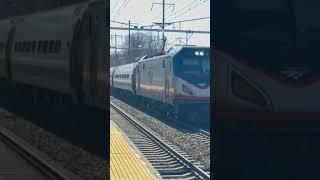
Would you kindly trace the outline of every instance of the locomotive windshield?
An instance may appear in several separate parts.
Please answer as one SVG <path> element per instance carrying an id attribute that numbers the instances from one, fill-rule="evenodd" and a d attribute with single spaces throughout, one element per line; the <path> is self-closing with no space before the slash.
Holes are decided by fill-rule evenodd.
<path id="1" fill-rule="evenodd" d="M 320 2 L 309 1 L 277 0 L 262 1 L 248 0 L 229 0 L 228 8 L 232 11 L 222 12 L 227 18 L 217 26 L 218 30 L 224 36 L 217 36 L 216 43 L 220 48 L 245 61 L 260 68 L 277 73 L 277 74 L 292 68 L 307 68 L 310 76 L 312 72 L 318 71 L 320 66 L 319 61 L 314 60 L 319 58 L 318 51 L 320 47 L 320 25 L 318 18 L 320 15 L 319 10 Z"/>
<path id="2" fill-rule="evenodd" d="M 205 83 L 205 84 L 209 84 L 210 80 L 210 58 L 209 49 L 199 49 L 193 48 L 191 49 L 185 49 L 183 50 L 175 56 L 174 61 L 174 69 L 175 75 L 183 79 L 184 80 L 194 84 Z"/>

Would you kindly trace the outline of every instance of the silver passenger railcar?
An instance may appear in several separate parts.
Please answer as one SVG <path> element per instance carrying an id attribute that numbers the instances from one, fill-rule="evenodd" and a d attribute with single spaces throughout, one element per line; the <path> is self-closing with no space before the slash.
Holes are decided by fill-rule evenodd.
<path id="1" fill-rule="evenodd" d="M 33 95 L 39 99 L 44 94 L 49 98 L 53 94 L 60 96 L 63 99 L 72 99 L 73 103 L 86 105 L 102 109 L 105 109 L 107 90 L 107 82 L 106 71 L 107 63 L 105 36 L 106 28 L 105 24 L 106 20 L 105 9 L 106 11 L 106 2 L 101 0 L 95 0 L 70 6 L 24 16 L 12 18 L 13 26 L 0 24 L 0 26 L 6 26 L 0 30 L 0 37 L 7 37 L 6 44 L 7 52 L 4 59 L 6 59 L 7 65 L 0 64 L 1 69 L 5 68 L 7 80 L 20 84 L 24 84 L 37 90 Z M 4 58 L 0 56 L 0 62 Z M 10 28 L 9 33 L 6 29 Z"/>
<path id="2" fill-rule="evenodd" d="M 7 68 L 9 64 L 8 59 L 8 50 L 7 45 L 9 44 L 8 39 L 8 35 L 12 36 L 12 32 L 13 22 L 10 20 L 1 20 L 0 23 L 0 79 L 4 79 L 9 77 L 7 77 L 8 73 L 8 68 Z"/>

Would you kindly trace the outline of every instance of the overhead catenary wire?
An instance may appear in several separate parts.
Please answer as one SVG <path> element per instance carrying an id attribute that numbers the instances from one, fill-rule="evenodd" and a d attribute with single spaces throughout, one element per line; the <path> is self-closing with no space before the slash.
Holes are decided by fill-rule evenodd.
<path id="1" fill-rule="evenodd" d="M 191 11 L 192 10 L 193 10 L 202 5 L 209 1 L 210 0 L 205 0 L 203 1 L 202 1 L 191 8 L 190 8 L 183 12 L 178 15 L 174 16 L 171 20 L 171 21 L 177 19 L 179 17 L 180 17 L 185 14 Z"/>
<path id="2" fill-rule="evenodd" d="M 113 19 L 115 20 L 118 16 L 119 18 L 119 16 L 128 4 L 129 0 L 124 0 L 120 7 L 118 9 L 114 14 Z"/>
<path id="3" fill-rule="evenodd" d="M 180 9 L 179 9 L 177 11 L 175 11 L 176 12 L 170 15 L 174 15 L 181 11 L 191 6 L 192 4 L 194 4 L 195 2 L 199 1 L 199 0 L 194 0 L 189 3 L 187 5 Z M 200 0 L 200 1 L 202 1 Z"/>
<path id="4" fill-rule="evenodd" d="M 111 15 L 113 13 L 120 0 L 117 0 L 114 6 L 113 7 L 112 12 L 111 10 Z"/>

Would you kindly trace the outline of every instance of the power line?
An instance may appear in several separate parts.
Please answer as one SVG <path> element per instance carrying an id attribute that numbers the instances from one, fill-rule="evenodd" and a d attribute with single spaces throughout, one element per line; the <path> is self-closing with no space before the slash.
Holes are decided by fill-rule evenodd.
<path id="1" fill-rule="evenodd" d="M 129 0 L 126 0 L 126 3 L 125 3 L 123 8 L 122 8 L 118 14 L 118 16 L 121 14 L 128 4 L 129 2 Z"/>
<path id="2" fill-rule="evenodd" d="M 210 0 L 203 0 L 205 1 L 201 2 L 195 6 L 191 8 L 190 8 L 182 13 L 178 15 L 173 18 L 172 19 L 172 20 L 176 19 L 181 16 L 189 12 L 194 9 L 195 9 L 201 5 L 202 5 Z"/>
<path id="3" fill-rule="evenodd" d="M 210 34 L 210 31 L 206 31 L 194 30 L 176 30 L 170 29 L 166 29 L 164 30 L 165 32 L 180 33 L 193 33 L 206 34 Z M 130 30 L 134 30 L 145 31 L 160 32 L 164 31 L 162 30 L 164 29 L 142 29 L 134 28 L 130 28 Z M 127 30 L 125 31 L 129 30 L 129 28 L 119 27 L 110 27 L 110 29 L 117 30 Z"/>
<path id="4" fill-rule="evenodd" d="M 127 23 L 117 21 L 113 20 L 110 20 L 110 22 L 113 22 L 119 24 L 125 25 L 129 25 L 129 24 L 129 23 Z M 130 23 L 130 25 L 130 26 L 134 26 L 133 27 L 138 24 L 134 23 Z"/>
<path id="5" fill-rule="evenodd" d="M 161 15 L 156 15 L 158 16 L 154 16 L 152 20 L 156 20 L 158 17 L 159 19 Z M 166 13 L 171 7 L 172 6 L 168 6 L 165 10 Z M 175 7 L 174 5 L 172 11 L 173 12 L 175 8 Z M 175 4 L 176 0 L 174 3 L 171 4 Z M 170 16 L 170 15 L 169 14 L 169 16 Z"/>
<path id="6" fill-rule="evenodd" d="M 158 4 L 162 5 L 162 34 L 163 48 L 163 52 L 165 48 L 166 37 L 165 39 L 165 30 L 164 32 L 165 28 L 165 7 L 166 5 L 171 6 L 175 6 L 175 4 L 171 3 L 166 3 L 165 0 L 162 0 L 162 3 L 152 3 L 152 6 L 151 11 L 152 9 L 154 4 L 156 5 L 160 5 Z"/>
<path id="7" fill-rule="evenodd" d="M 118 17 L 124 9 L 128 3 L 128 0 L 124 0 L 120 7 L 118 9 L 114 14 L 113 20 L 114 18 L 115 20 L 116 16 Z"/>
<path id="8" fill-rule="evenodd" d="M 179 23 L 183 22 L 194 21 L 206 19 L 210 19 L 210 17 L 204 17 L 200 18 L 190 19 L 177 21 L 171 22 L 167 22 L 172 24 L 175 23 Z"/>
<path id="9" fill-rule="evenodd" d="M 113 8 L 111 12 L 111 15 L 113 13 L 116 7 L 120 0 L 117 0 L 117 1 Z"/>
<path id="10" fill-rule="evenodd" d="M 174 13 L 171 15 L 174 15 L 181 11 L 182 10 L 183 10 L 188 7 L 190 6 L 197 1 L 199 0 L 194 0 L 192 1 L 188 4 L 182 8 L 178 10 Z M 200 0 L 200 1 L 201 1 L 202 0 Z"/>
<path id="11" fill-rule="evenodd" d="M 201 17 L 199 18 L 189 19 L 177 21 L 172 22 L 168 22 L 165 24 L 183 23 L 182 22 L 196 21 L 206 19 L 210 19 L 210 17 Z M 159 23 L 155 23 L 154 21 L 154 23 L 150 25 L 144 25 L 139 27 L 144 27 L 142 28 L 147 27 L 151 27 L 158 26 Z"/>

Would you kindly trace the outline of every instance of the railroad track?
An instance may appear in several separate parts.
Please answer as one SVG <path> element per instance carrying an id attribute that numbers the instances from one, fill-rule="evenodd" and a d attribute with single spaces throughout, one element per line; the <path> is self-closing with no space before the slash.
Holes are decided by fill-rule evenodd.
<path id="1" fill-rule="evenodd" d="M 153 115 L 157 116 L 156 119 L 161 118 L 160 122 L 161 121 L 171 125 L 172 127 L 181 128 L 190 132 L 186 133 L 198 140 L 201 141 L 206 144 L 210 144 L 210 132 L 206 130 L 204 130 L 194 126 L 194 124 L 183 122 L 179 121 L 173 114 L 169 114 L 168 116 L 163 115 L 163 114 L 149 108 L 148 109 L 149 113 L 152 113 L 151 117 Z M 139 107 L 138 111 L 141 111 L 140 108 L 144 109 L 147 108 L 141 105 L 137 104 Z M 123 101 L 111 96 L 110 99 L 110 100 L 114 100 L 115 99 L 118 101 Z M 127 103 L 126 103 L 126 104 L 130 105 Z"/>
<path id="2" fill-rule="evenodd" d="M 200 130 L 196 133 L 192 134 L 189 133 L 190 135 L 206 144 L 210 144 L 210 132 L 204 131 L 206 130 L 198 129 Z"/>
<path id="3" fill-rule="evenodd" d="M 149 130 L 137 120 L 114 104 L 115 103 L 110 102 L 110 107 L 121 115 L 123 120 L 117 120 L 116 124 L 122 129 L 139 150 L 159 173 L 163 179 L 210 179 L 209 172 L 202 171 L 200 164 L 194 161 L 185 153 L 180 150 L 175 146 L 171 143 L 167 141 L 160 138 L 153 132 Z"/>
<path id="4" fill-rule="evenodd" d="M 1 127 L 0 128 L 0 141 L 7 145 L 10 149 L 18 154 L 33 167 L 38 170 L 41 174 L 49 180 L 77 180 L 81 178 L 59 167 L 54 163 L 49 161 L 46 156 L 32 147 L 9 131 Z M 15 172 L 18 173 L 20 172 Z"/>

